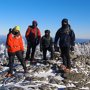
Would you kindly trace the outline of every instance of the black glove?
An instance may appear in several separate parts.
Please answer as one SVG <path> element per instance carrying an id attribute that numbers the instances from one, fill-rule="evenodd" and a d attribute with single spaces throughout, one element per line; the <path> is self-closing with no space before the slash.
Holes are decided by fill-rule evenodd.
<path id="1" fill-rule="evenodd" d="M 41 53 L 42 52 L 42 48 L 40 48 Z"/>
<path id="2" fill-rule="evenodd" d="M 39 40 L 40 39 L 36 38 L 35 43 L 37 46 L 39 44 Z"/>
<path id="3" fill-rule="evenodd" d="M 74 51 L 74 47 L 72 45 L 70 49 L 72 51 Z"/>
<path id="4" fill-rule="evenodd" d="M 54 44 L 54 49 L 55 51 L 59 51 L 57 46 L 58 45 Z"/>

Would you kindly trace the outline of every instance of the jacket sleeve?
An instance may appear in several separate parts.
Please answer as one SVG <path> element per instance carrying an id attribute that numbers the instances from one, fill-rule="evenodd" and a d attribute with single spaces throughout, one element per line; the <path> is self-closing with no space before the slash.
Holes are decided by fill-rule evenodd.
<path id="1" fill-rule="evenodd" d="M 44 49 L 43 48 L 43 44 L 42 46 L 43 42 L 43 36 L 40 40 L 40 50 Z"/>
<path id="2" fill-rule="evenodd" d="M 55 37 L 54 44 L 57 44 L 57 42 L 60 36 L 59 37 L 60 33 L 60 31 L 59 29 L 56 33 Z"/>
<path id="3" fill-rule="evenodd" d="M 40 41 L 41 37 L 41 33 L 39 29 L 38 30 L 38 38 Z"/>
<path id="4" fill-rule="evenodd" d="M 9 34 L 7 38 L 7 42 L 6 40 L 8 47 L 8 48 L 13 49 L 14 45 L 13 46 L 13 41 L 12 34 Z"/>
<path id="5" fill-rule="evenodd" d="M 26 31 L 25 36 L 27 40 L 28 40 L 31 29 L 30 31 L 30 27 L 28 27 L 28 29 Z"/>
<path id="6" fill-rule="evenodd" d="M 50 45 L 52 48 L 53 44 L 53 40 L 51 36 L 50 41 Z"/>
<path id="7" fill-rule="evenodd" d="M 24 51 L 24 44 L 21 34 L 20 36 L 20 50 L 23 51 Z"/>
<path id="8" fill-rule="evenodd" d="M 72 29 L 70 34 L 71 40 L 71 46 L 74 46 L 75 44 L 75 34 L 73 30 Z"/>

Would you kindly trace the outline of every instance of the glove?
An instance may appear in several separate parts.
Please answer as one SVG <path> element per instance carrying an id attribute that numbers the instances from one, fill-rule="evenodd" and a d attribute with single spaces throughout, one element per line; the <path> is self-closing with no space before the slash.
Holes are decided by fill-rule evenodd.
<path id="1" fill-rule="evenodd" d="M 72 51 L 74 51 L 74 47 L 72 45 L 70 49 Z"/>
<path id="2" fill-rule="evenodd" d="M 54 50 L 57 51 L 58 51 L 58 48 L 56 44 L 54 44 Z"/>
<path id="3" fill-rule="evenodd" d="M 39 43 L 39 39 L 38 38 L 35 40 L 35 44 L 38 45 Z"/>
<path id="4" fill-rule="evenodd" d="M 40 48 L 41 53 L 42 52 L 42 48 Z"/>

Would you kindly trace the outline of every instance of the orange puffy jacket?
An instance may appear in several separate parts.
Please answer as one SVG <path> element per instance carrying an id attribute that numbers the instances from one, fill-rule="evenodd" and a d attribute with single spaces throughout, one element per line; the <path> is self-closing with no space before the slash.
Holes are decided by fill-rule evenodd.
<path id="1" fill-rule="evenodd" d="M 24 51 L 23 41 L 22 40 L 22 36 L 21 35 L 17 36 L 14 36 L 12 33 L 8 35 L 10 36 L 7 37 L 7 41 L 6 41 L 8 46 L 7 49 L 8 47 L 8 52 L 13 52 L 13 53 L 17 51 Z"/>

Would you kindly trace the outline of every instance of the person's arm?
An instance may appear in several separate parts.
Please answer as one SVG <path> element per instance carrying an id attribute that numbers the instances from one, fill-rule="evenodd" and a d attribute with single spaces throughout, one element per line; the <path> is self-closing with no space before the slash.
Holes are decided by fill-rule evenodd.
<path id="1" fill-rule="evenodd" d="M 36 43 L 37 46 L 40 42 L 41 37 L 41 33 L 39 29 L 37 28 L 38 31 L 37 32 Z"/>
<path id="2" fill-rule="evenodd" d="M 24 45 L 23 40 L 21 34 L 20 37 L 20 50 L 23 51 L 24 51 Z"/>
<path id="3" fill-rule="evenodd" d="M 50 37 L 50 45 L 52 48 L 53 44 L 53 39 L 54 38 Z"/>
<path id="4" fill-rule="evenodd" d="M 43 36 L 40 41 L 40 50 L 42 53 L 43 45 Z"/>
<path id="5" fill-rule="evenodd" d="M 71 38 L 71 46 L 75 46 L 75 34 L 73 30 L 72 29 L 70 34 Z"/>
<path id="6" fill-rule="evenodd" d="M 61 29 L 59 29 L 56 33 L 54 43 L 54 47 L 55 51 L 57 48 L 57 44 L 58 40 L 60 37 Z"/>
<path id="7" fill-rule="evenodd" d="M 57 45 L 57 42 L 60 36 L 60 31 L 59 29 L 56 33 L 54 43 L 55 44 Z"/>
<path id="8" fill-rule="evenodd" d="M 31 30 L 30 29 L 32 28 L 28 27 L 28 29 L 26 31 L 25 36 L 28 41 L 30 33 Z"/>
<path id="9" fill-rule="evenodd" d="M 41 33 L 39 29 L 38 30 L 38 38 L 40 42 L 41 37 Z"/>
<path id="10" fill-rule="evenodd" d="M 12 34 L 9 34 L 7 38 L 7 42 L 6 40 L 8 46 L 8 50 L 9 48 L 12 49 L 13 49 L 14 45 L 13 46 L 13 41 Z"/>
<path id="11" fill-rule="evenodd" d="M 75 41 L 75 34 L 72 29 L 70 34 L 71 40 L 71 45 L 70 50 L 73 51 L 74 51 Z"/>

